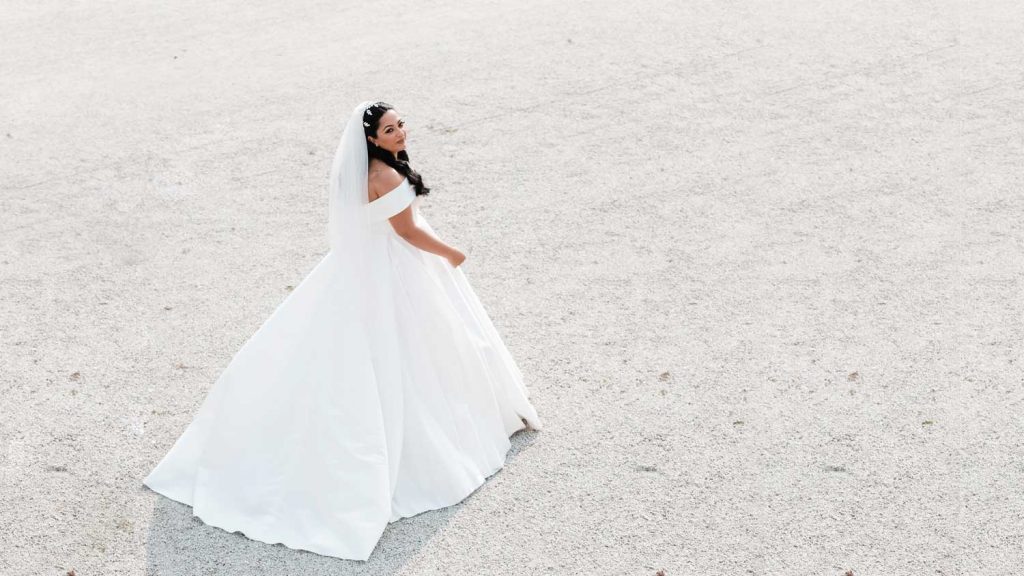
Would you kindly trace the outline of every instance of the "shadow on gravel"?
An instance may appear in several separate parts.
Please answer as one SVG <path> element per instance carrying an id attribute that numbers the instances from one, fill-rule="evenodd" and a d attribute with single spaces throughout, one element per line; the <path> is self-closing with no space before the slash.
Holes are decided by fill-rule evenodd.
<path id="1" fill-rule="evenodd" d="M 194 515 L 190 506 L 172 500 L 156 493 L 140 483 L 140 489 L 157 498 L 146 545 L 148 575 L 155 576 L 254 574 L 266 575 L 369 574 L 389 573 L 402 567 L 427 543 L 444 528 L 466 503 L 472 503 L 480 488 L 458 504 L 400 520 L 387 526 L 369 560 L 365 562 L 328 557 L 307 551 L 291 549 L 281 544 L 268 544 L 252 540 L 237 532 L 229 533 L 222 529 L 207 525 Z M 510 436 L 511 446 L 506 461 L 507 467 L 521 451 L 537 440 L 538 432 L 520 431 Z M 503 469 L 488 478 L 488 484 L 502 473 Z"/>

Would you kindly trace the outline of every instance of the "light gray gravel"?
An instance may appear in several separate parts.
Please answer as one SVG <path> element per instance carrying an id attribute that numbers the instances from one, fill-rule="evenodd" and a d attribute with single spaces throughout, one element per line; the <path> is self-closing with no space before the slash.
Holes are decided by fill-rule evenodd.
<path id="1" fill-rule="evenodd" d="M 182 574 L 621 575 L 787 575 L 1004 574 L 1019 571 L 1024 536 L 1021 316 L 1024 311 L 1024 10 L 1017 1 L 767 2 L 392 2 L 84 2 L 11 0 L 0 11 L 0 575 Z M 151 492 L 140 481 L 175 441 L 232 355 L 327 250 L 326 175 L 344 121 L 356 101 L 389 100 L 408 116 L 412 159 L 436 191 L 424 208 L 439 234 L 468 254 L 465 270 L 528 379 L 545 431 L 516 435 L 507 466 L 462 504 L 391 525 L 367 565 L 266 545 L 202 524 L 183 506 Z"/>

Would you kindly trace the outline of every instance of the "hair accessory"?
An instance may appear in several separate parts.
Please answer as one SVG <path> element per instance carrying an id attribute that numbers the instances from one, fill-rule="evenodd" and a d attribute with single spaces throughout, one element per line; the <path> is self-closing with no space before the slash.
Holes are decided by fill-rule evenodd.
<path id="1" fill-rule="evenodd" d="M 366 127 L 370 127 L 370 124 L 364 121 L 363 124 Z"/>

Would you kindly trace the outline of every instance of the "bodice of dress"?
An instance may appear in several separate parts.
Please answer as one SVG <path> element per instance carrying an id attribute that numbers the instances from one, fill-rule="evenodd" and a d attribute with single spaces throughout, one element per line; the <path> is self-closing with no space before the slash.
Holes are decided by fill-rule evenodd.
<path id="1" fill-rule="evenodd" d="M 406 178 L 396 188 L 372 201 L 366 205 L 371 223 L 377 224 L 382 222 L 386 223 L 389 218 L 399 213 L 403 210 L 416 199 L 415 190 Z"/>

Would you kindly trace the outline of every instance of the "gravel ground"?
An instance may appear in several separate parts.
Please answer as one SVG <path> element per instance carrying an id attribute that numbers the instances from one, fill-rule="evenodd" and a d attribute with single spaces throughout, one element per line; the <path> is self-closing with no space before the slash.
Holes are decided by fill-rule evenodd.
<path id="1" fill-rule="evenodd" d="M 1006 574 L 1019 569 L 1024 540 L 1024 435 L 1021 350 L 1024 303 L 1024 10 L 1017 1 L 767 2 L 397 2 L 344 6 L 321 0 L 272 3 L 8 0 L 0 28 L 0 575 L 182 574 L 631 575 L 779 574 L 783 575 Z M 409 119 L 409 154 L 435 192 L 423 208 L 440 235 L 468 254 L 465 270 L 525 374 L 546 430 L 516 435 L 507 466 L 461 504 L 391 525 L 367 564 L 268 545 L 201 524 L 186 507 L 147 490 L 141 481 L 177 438 L 232 355 L 327 250 L 326 177 L 343 122 L 357 101 L 380 98 L 394 103 Z"/>

